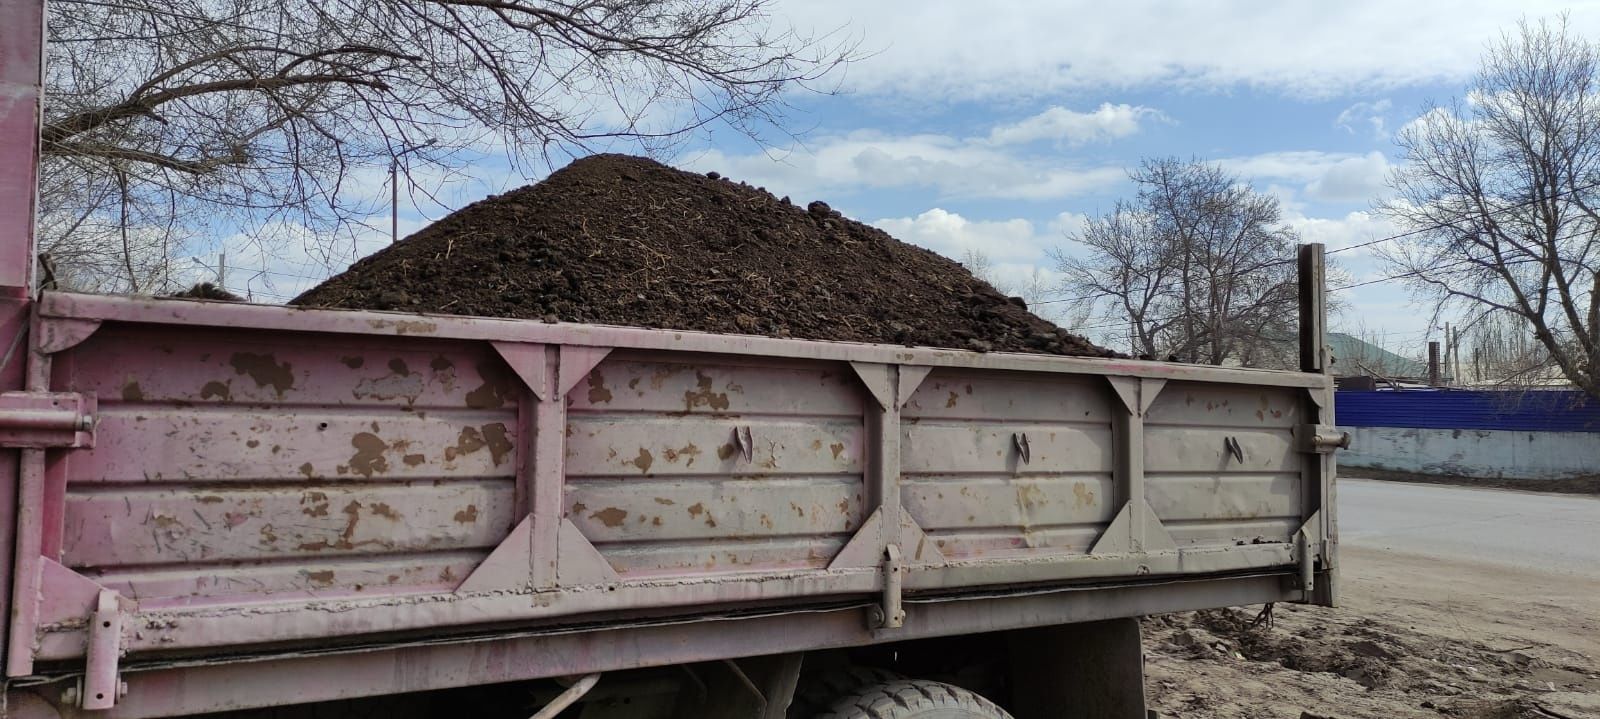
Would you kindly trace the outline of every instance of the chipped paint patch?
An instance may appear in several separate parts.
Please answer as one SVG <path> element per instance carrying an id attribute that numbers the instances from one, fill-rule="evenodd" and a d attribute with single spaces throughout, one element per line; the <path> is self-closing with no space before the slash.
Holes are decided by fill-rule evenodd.
<path id="1" fill-rule="evenodd" d="M 278 363 L 272 353 L 259 354 L 247 352 L 235 352 L 230 359 L 230 364 L 238 375 L 247 375 L 260 387 L 272 387 L 280 399 L 294 386 L 292 364 L 288 362 Z"/>

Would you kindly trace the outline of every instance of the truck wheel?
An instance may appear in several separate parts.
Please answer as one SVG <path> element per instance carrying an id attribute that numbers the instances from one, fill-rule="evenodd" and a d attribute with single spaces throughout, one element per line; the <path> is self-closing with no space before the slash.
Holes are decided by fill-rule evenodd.
<path id="1" fill-rule="evenodd" d="M 819 715 L 816 719 L 1013 719 L 1009 713 L 976 693 L 952 685 L 926 680 L 897 680 L 867 687 L 855 694 L 841 698 L 826 713 Z"/>
<path id="2" fill-rule="evenodd" d="M 809 719 L 825 712 L 843 697 L 856 695 L 867 687 L 907 679 L 904 675 L 885 669 L 861 666 L 845 666 L 825 670 L 814 674 L 802 675 L 787 715 L 791 719 Z"/>

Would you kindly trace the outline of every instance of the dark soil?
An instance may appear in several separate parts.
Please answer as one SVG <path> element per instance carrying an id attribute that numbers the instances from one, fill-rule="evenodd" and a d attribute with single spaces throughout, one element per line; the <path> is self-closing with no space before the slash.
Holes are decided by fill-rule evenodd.
<path id="1" fill-rule="evenodd" d="M 1030 313 L 1020 299 L 1008 298 L 952 260 L 845 217 L 818 201 L 803 209 L 760 189 L 719 177 L 683 172 L 647 159 L 618 155 L 599 155 L 577 160 L 540 183 L 477 202 L 366 258 L 292 301 L 296 305 L 521 318 L 782 337 L 1085 356 L 1117 356 Z"/>
<path id="2" fill-rule="evenodd" d="M 196 284 L 188 289 L 171 294 L 172 298 L 220 300 L 237 302 L 245 300 L 244 298 L 208 282 Z"/>

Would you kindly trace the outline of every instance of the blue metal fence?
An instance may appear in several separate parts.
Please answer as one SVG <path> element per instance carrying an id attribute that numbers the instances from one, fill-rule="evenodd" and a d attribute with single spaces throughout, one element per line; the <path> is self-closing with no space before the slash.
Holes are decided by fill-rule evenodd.
<path id="1" fill-rule="evenodd" d="M 1528 391 L 1524 392 L 1429 390 L 1403 391 L 1341 391 L 1336 394 L 1337 423 L 1344 426 L 1527 431 L 1600 432 L 1600 403 L 1579 391 Z"/>

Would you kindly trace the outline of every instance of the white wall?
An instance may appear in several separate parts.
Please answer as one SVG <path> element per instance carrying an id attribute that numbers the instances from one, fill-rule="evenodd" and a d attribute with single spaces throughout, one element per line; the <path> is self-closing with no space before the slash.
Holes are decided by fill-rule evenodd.
<path id="1" fill-rule="evenodd" d="M 1365 468 L 1426 474 L 1442 474 L 1486 478 L 1547 479 L 1600 474 L 1600 433 L 1502 431 L 1361 427 L 1342 427 L 1352 435 L 1351 448 L 1337 455 L 1342 475 Z"/>

